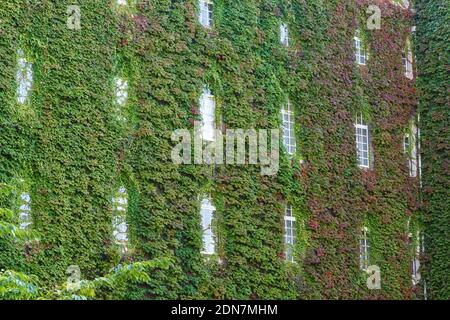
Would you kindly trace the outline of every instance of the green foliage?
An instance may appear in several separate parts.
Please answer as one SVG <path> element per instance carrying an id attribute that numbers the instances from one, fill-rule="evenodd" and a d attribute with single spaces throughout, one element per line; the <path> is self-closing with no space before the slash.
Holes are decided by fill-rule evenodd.
<path id="1" fill-rule="evenodd" d="M 42 288 L 39 287 L 37 277 L 33 276 L 29 276 L 23 273 L 7 270 L 0 270 L 0 299 L 10 300 L 41 299 L 76 300 L 99 299 L 117 299 L 124 298 L 127 292 L 132 284 L 148 284 L 152 282 L 150 274 L 156 270 L 167 270 L 172 263 L 170 259 L 163 258 L 150 261 L 136 262 L 132 264 L 124 265 L 119 265 L 113 268 L 110 273 L 103 277 L 97 278 L 93 280 L 70 279 L 59 288 L 54 289 Z M 5 238 L 11 238 L 15 240 L 20 240 L 30 235 L 30 231 L 17 229 L 11 222 L 16 215 L 10 210 L 0 208 L 0 239 Z M 4 190 L 10 189 L 5 185 L 0 185 L 0 194 L 4 194 Z"/>
<path id="2" fill-rule="evenodd" d="M 18 229 L 17 224 L 13 223 L 16 219 L 15 220 L 16 215 L 12 210 L 0 208 L 0 237 L 11 236 L 11 237 L 23 239 L 27 234 L 24 230 Z"/>
<path id="3" fill-rule="evenodd" d="M 0 271 L 0 299 L 5 300 L 15 300 L 36 299 L 38 296 L 38 290 L 35 279 L 24 274 L 12 271 Z"/>
<path id="4" fill-rule="evenodd" d="M 430 0 L 416 0 L 417 16 L 417 33 L 415 38 L 418 70 L 419 109 L 421 121 L 423 176 L 423 206 L 425 225 L 426 275 L 427 287 L 431 298 L 449 300 L 450 296 L 450 239 L 448 235 L 450 230 L 450 216 L 449 151 L 450 145 L 449 122 L 450 121 L 448 88 L 449 78 L 450 30 L 449 26 L 450 10 L 448 1 Z"/>
<path id="5" fill-rule="evenodd" d="M 18 217 L 17 213 L 10 209 L 2 208 L 0 206 L 0 239 L 9 239 L 15 241 L 38 241 L 37 237 L 37 233 L 34 231 L 20 229 L 18 226 Z M 11 186 L 0 182 L 0 204 L 14 192 L 14 188 Z"/>
<path id="6" fill-rule="evenodd" d="M 81 30 L 69 30 L 66 25 L 66 7 L 74 1 L 12 0 L 0 5 L 0 137 L 0 182 L 26 180 L 32 197 L 33 226 L 42 236 L 39 243 L 23 247 L 10 240 L 0 239 L 0 267 L 38 275 L 44 298 L 67 299 L 163 299 L 186 298 L 268 299 L 413 298 L 409 266 L 412 256 L 405 240 L 407 221 L 413 216 L 411 225 L 417 225 L 417 181 L 409 180 L 402 147 L 403 134 L 415 112 L 414 84 L 404 77 L 400 59 L 411 24 L 410 17 L 402 8 L 380 0 L 384 28 L 363 33 L 371 52 L 367 67 L 355 66 L 352 40 L 359 21 L 364 24 L 368 1 L 338 0 L 304 0 L 214 1 L 214 28 L 204 30 L 197 21 L 198 5 L 196 0 L 136 1 L 132 7 L 117 7 L 110 0 L 87 0 L 80 3 L 82 13 Z M 280 127 L 280 107 L 289 99 L 295 110 L 298 154 L 291 159 L 283 151 L 278 177 L 262 177 L 258 166 L 175 166 L 170 160 L 172 130 L 192 127 L 193 120 L 200 120 L 198 102 L 203 84 L 208 84 L 217 99 L 217 116 L 226 128 L 272 129 Z M 127 216 L 132 250 L 121 258 L 112 238 L 112 198 L 119 184 L 126 187 L 129 197 Z M 371 122 L 375 168 L 364 172 L 355 165 L 354 117 L 362 112 Z M 210 195 L 217 209 L 215 223 L 218 239 L 218 256 L 207 259 L 201 255 L 200 195 Z M 358 238 L 363 225 L 369 227 L 372 246 L 372 263 L 382 267 L 382 291 L 368 291 L 365 285 L 367 276 L 358 269 Z M 15 99 L 15 54 L 21 46 L 33 62 L 34 82 L 30 104 L 18 105 Z M 285 204 L 292 204 L 299 226 L 295 265 L 283 261 L 283 218 Z M 79 292 L 66 292 L 62 284 L 68 265 L 80 265 L 83 278 Z M 114 77 L 127 79 L 129 87 L 127 104 L 119 109 L 114 100 Z M 287 49 L 279 44 L 279 22 L 289 24 L 290 45 Z M 120 268 L 102 278 L 98 278 L 120 262 L 151 261 Z M 1 202 L 14 208 L 14 195 Z M 21 275 L 7 275 L 9 283 Z M 35 283 L 25 277 L 23 283 Z"/>
<path id="7" fill-rule="evenodd" d="M 102 300 L 109 299 L 123 299 L 131 284 L 137 284 L 142 285 L 152 283 L 151 274 L 156 270 L 167 270 L 172 262 L 168 259 L 163 258 L 150 261 L 137 262 L 127 265 L 119 265 L 112 269 L 110 273 L 105 276 L 91 280 L 82 280 L 77 284 L 78 288 L 73 288 L 66 283 L 62 285 L 62 289 L 53 290 L 44 294 L 41 299 L 76 300 L 88 300 L 98 299 Z"/>
<path id="8" fill-rule="evenodd" d="M 130 284 L 145 284 L 151 282 L 150 274 L 156 269 L 168 269 L 170 262 L 167 258 L 153 261 L 138 262 L 128 265 L 120 265 L 116 267 L 106 276 L 92 280 L 82 280 L 78 283 L 76 288 L 69 287 L 66 283 L 61 286 L 61 289 L 53 289 L 41 288 L 37 286 L 37 279 L 18 272 L 10 271 L 0 271 L 0 299 L 9 300 L 50 299 L 55 300 L 71 300 L 118 299 L 123 298 Z"/>

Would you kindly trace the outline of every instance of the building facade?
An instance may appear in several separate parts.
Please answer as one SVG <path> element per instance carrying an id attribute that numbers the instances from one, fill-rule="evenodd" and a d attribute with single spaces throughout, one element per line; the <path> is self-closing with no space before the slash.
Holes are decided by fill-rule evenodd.
<path id="1" fill-rule="evenodd" d="M 449 138 L 448 126 L 449 120 L 448 73 L 449 55 L 450 50 L 449 45 L 450 32 L 448 22 L 450 17 L 449 4 L 444 1 L 416 1 L 417 15 L 417 24 L 416 47 L 418 67 L 418 79 L 419 105 L 421 136 L 421 153 L 423 157 L 423 182 L 422 192 L 425 232 L 426 262 L 425 278 L 430 298 L 448 300 L 450 296 L 450 282 L 448 273 L 450 261 L 450 246 L 448 234 L 450 217 L 449 198 L 449 172 L 448 168 Z"/>
<path id="2" fill-rule="evenodd" d="M 30 1 L 12 0 L 0 5 L 0 122 L 0 179 L 17 187 L 17 196 L 7 204 L 17 209 L 20 226 L 37 232 L 40 239 L 22 246 L 1 239 L 0 267 L 35 274 L 48 286 L 63 281 L 68 267 L 76 264 L 86 280 L 103 274 L 119 263 L 170 257 L 172 262 L 169 270 L 155 271 L 146 285 L 131 286 L 123 298 L 178 299 L 423 299 L 426 293 L 420 267 L 424 254 L 420 191 L 421 167 L 415 62 L 413 51 L 415 16 L 405 1 L 295 0 L 228 1 L 224 0 L 144 1 L 86 0 L 74 5 L 73 1 Z M 175 130 L 192 130 L 198 121 L 204 143 L 216 141 L 217 131 L 281 129 L 279 167 L 276 175 L 262 175 L 259 164 L 204 163 L 176 164 L 172 159 Z M 436 287 L 437 280 L 426 280 Z"/>

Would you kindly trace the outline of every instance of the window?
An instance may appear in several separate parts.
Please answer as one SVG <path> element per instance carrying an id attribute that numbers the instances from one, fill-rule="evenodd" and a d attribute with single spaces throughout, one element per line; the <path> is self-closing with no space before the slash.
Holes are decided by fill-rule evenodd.
<path id="1" fill-rule="evenodd" d="M 425 253 L 425 237 L 423 233 L 422 232 L 420 239 L 420 244 L 421 252 L 424 253 Z"/>
<path id="2" fill-rule="evenodd" d="M 413 256 L 411 265 L 412 279 L 412 285 L 415 286 L 419 283 L 421 279 L 421 275 L 419 270 L 421 265 L 420 262 L 420 255 L 424 253 L 423 246 L 423 234 L 422 237 L 420 231 L 416 231 L 416 239 L 414 239 L 412 234 L 410 233 L 408 238 L 411 249 Z"/>
<path id="3" fill-rule="evenodd" d="M 404 139 L 404 150 L 406 154 L 410 148 L 410 134 L 408 133 L 406 133 Z"/>
<path id="4" fill-rule="evenodd" d="M 200 10 L 199 15 L 199 21 L 202 26 L 208 28 L 212 27 L 213 23 L 213 4 L 211 0 L 200 0 L 199 3 Z"/>
<path id="5" fill-rule="evenodd" d="M 203 233 L 202 237 L 203 241 L 203 248 L 201 253 L 207 255 L 211 255 L 215 254 L 215 238 L 214 231 L 212 226 L 214 217 L 214 213 L 216 209 L 211 203 L 210 199 L 204 198 L 201 203 L 201 224 Z"/>
<path id="6" fill-rule="evenodd" d="M 32 64 L 26 60 L 23 50 L 19 49 L 18 52 L 18 67 L 16 76 L 17 88 L 17 99 L 20 104 L 26 104 L 30 91 L 32 87 L 33 76 L 32 69 Z"/>
<path id="7" fill-rule="evenodd" d="M 417 177 L 417 146 L 416 142 L 417 136 L 417 130 L 416 126 L 413 125 L 411 129 L 411 133 L 406 133 L 404 137 L 404 151 L 407 156 L 407 160 L 409 171 L 409 176 L 412 177 Z"/>
<path id="8" fill-rule="evenodd" d="M 405 72 L 405 76 L 410 79 L 413 79 L 413 67 L 412 62 L 413 58 L 413 54 L 409 44 L 408 42 L 407 48 L 402 53 L 402 62 Z"/>
<path id="9" fill-rule="evenodd" d="M 356 143 L 357 151 L 358 165 L 363 168 L 369 168 L 369 132 L 368 125 L 364 122 L 362 114 L 357 117 L 355 125 L 356 131 Z"/>
<path id="10" fill-rule="evenodd" d="M 360 269 L 364 271 L 369 267 L 370 250 L 370 246 L 368 236 L 368 230 L 365 226 L 362 230 L 362 234 L 360 238 Z"/>
<path id="11" fill-rule="evenodd" d="M 288 47 L 289 45 L 289 32 L 288 27 L 285 23 L 281 23 L 280 26 L 280 43 L 285 46 Z"/>
<path id="12" fill-rule="evenodd" d="M 293 262 L 294 262 L 294 249 L 296 241 L 296 219 L 293 214 L 293 210 L 291 206 L 286 206 L 285 211 L 284 221 L 285 225 L 285 257 L 286 261 Z"/>
<path id="13" fill-rule="evenodd" d="M 128 195 L 125 187 L 121 186 L 117 192 L 115 198 L 114 196 L 112 200 L 113 206 L 113 218 L 112 222 L 113 228 L 113 236 L 115 240 L 116 244 L 120 245 L 121 253 L 127 253 L 128 231 L 128 226 L 126 216 L 128 205 Z"/>
<path id="14" fill-rule="evenodd" d="M 127 81 L 120 78 L 116 78 L 115 81 L 115 88 L 116 102 L 119 106 L 123 106 L 126 104 L 128 97 L 128 83 Z"/>
<path id="15" fill-rule="evenodd" d="M 417 122 L 419 125 L 419 127 L 417 129 L 417 145 L 416 143 L 417 150 L 420 150 L 417 153 L 418 172 L 419 180 L 419 184 L 421 188 L 423 187 L 422 178 L 422 161 L 420 152 L 421 148 L 421 139 L 420 120 L 420 113 L 418 113 L 417 118 Z"/>
<path id="16" fill-rule="evenodd" d="M 126 121 L 126 118 L 122 115 L 124 115 L 124 113 L 121 108 L 122 107 L 126 105 L 128 98 L 128 82 L 125 80 L 121 78 L 115 78 L 114 83 L 114 88 L 116 99 L 116 112 L 118 120 L 122 121 Z"/>
<path id="17" fill-rule="evenodd" d="M 402 6 L 405 8 L 408 8 L 409 6 L 409 0 L 393 0 L 392 2 L 397 5 Z"/>
<path id="18" fill-rule="evenodd" d="M 356 63 L 360 65 L 364 65 L 366 64 L 367 56 L 367 51 L 363 42 L 360 37 L 360 33 L 358 29 L 354 38 L 355 53 Z"/>
<path id="19" fill-rule="evenodd" d="M 289 102 L 284 106 L 283 106 L 281 110 L 282 122 L 283 142 L 287 152 L 290 155 L 294 155 L 296 151 L 295 127 L 295 121 L 294 114 L 291 103 Z"/>
<path id="20" fill-rule="evenodd" d="M 203 140 L 208 141 L 215 141 L 215 100 L 209 89 L 205 86 L 202 94 L 200 100 L 200 111 L 202 118 L 202 136 Z"/>
<path id="21" fill-rule="evenodd" d="M 420 262 L 421 246 L 420 242 L 421 240 L 420 233 L 421 232 L 417 231 L 415 243 L 411 233 L 409 236 L 410 240 L 411 248 L 413 252 L 412 265 L 411 263 L 412 277 L 412 282 L 413 286 L 415 286 L 419 283 L 421 279 L 421 275 L 419 270 L 420 268 Z"/>
<path id="22" fill-rule="evenodd" d="M 24 230 L 28 228 L 28 226 L 32 224 L 31 215 L 31 198 L 29 193 L 25 192 L 20 195 L 19 220 L 19 225 L 20 229 Z"/>

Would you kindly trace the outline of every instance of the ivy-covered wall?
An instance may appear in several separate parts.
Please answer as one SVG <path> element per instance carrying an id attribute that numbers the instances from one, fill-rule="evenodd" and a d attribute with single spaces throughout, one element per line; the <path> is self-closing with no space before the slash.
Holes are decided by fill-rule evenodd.
<path id="1" fill-rule="evenodd" d="M 26 113 L 16 109 L 15 99 L 16 85 L 15 81 L 16 59 L 16 49 L 15 42 L 19 35 L 17 25 L 17 21 L 20 19 L 21 13 L 19 1 L 11 1 L 0 6 L 0 14 L 2 18 L 0 30 L 0 137 L 0 178 L 2 182 L 11 180 L 22 168 L 26 167 L 26 163 L 25 158 L 31 154 L 29 147 L 31 145 L 26 138 L 30 131 L 29 127 L 24 125 L 26 122 Z M 12 242 L 2 239 L 0 239 L 0 247 L 1 267 L 9 266 L 16 267 L 24 259 L 20 249 L 16 248 Z M 1 203 L 2 206 L 12 205 L 12 198 L 10 203 Z"/>
<path id="2" fill-rule="evenodd" d="M 430 298 L 448 300 L 450 296 L 450 276 L 448 271 L 450 267 L 450 239 L 448 235 L 450 230 L 449 173 L 449 147 L 450 143 L 449 124 L 450 120 L 448 86 L 449 82 L 450 32 L 449 24 L 450 14 L 450 4 L 446 1 L 434 1 L 416 0 L 417 18 L 416 50 L 418 69 L 419 108 L 421 123 L 423 170 L 423 206 L 425 226 L 426 272 L 425 276 Z"/>
<path id="3" fill-rule="evenodd" d="M 327 1 L 327 5 L 316 3 L 316 12 L 308 13 L 301 21 L 309 21 L 308 25 L 299 27 L 303 37 L 301 44 L 313 47 L 309 54 L 314 71 L 305 89 L 301 90 L 299 122 L 301 130 L 300 146 L 306 162 L 302 175 L 306 180 L 305 202 L 309 212 L 307 225 L 310 236 L 304 264 L 307 297 L 322 298 L 411 298 L 410 260 L 411 254 L 406 241 L 408 219 L 416 209 L 415 197 L 417 181 L 408 177 L 402 145 L 404 131 L 415 111 L 413 83 L 405 77 L 401 61 L 401 54 L 410 30 L 410 18 L 407 11 L 386 1 L 369 2 L 376 4 L 381 8 L 382 24 L 380 30 L 366 30 L 366 13 L 368 1 Z M 358 113 L 364 114 L 370 126 L 373 156 L 373 167 L 369 170 L 360 170 L 355 163 L 353 124 Z M 371 246 L 370 263 L 379 266 L 381 270 L 381 290 L 367 290 L 366 283 L 367 276 L 358 269 L 358 240 L 363 226 L 368 227 Z M 352 40 L 357 27 L 368 45 L 369 57 L 366 66 L 356 66 Z"/>
<path id="4" fill-rule="evenodd" d="M 418 225 L 418 179 L 409 178 L 402 140 L 416 109 L 414 82 L 405 77 L 401 56 L 413 22 L 409 11 L 388 1 L 302 0 L 214 1 L 214 27 L 206 30 L 198 22 L 198 4 L 196 0 L 136 1 L 124 7 L 111 0 L 56 1 L 16 0 L 0 4 L 0 121 L 0 179 L 11 184 L 23 179 L 31 192 L 33 227 L 40 235 L 40 241 L 21 246 L 1 241 L 0 268 L 16 269 L 38 276 L 46 286 L 65 279 L 68 265 L 79 265 L 84 279 L 104 274 L 122 259 L 134 261 L 171 257 L 171 268 L 152 273 L 149 284 L 130 287 L 124 298 L 333 299 L 380 298 L 409 299 L 418 296 L 411 283 L 412 252 L 407 237 Z M 280 127 L 280 108 L 289 98 L 295 113 L 297 153 L 293 158 L 282 152 L 278 176 L 261 176 L 258 166 L 208 165 L 174 165 L 171 160 L 173 129 L 192 129 L 194 121 L 200 120 L 199 97 L 206 83 L 216 97 L 216 118 L 224 128 L 269 129 Z M 129 252 L 121 258 L 112 237 L 112 198 L 120 186 L 126 186 L 128 196 Z M 206 258 L 201 255 L 200 200 L 203 195 L 209 195 L 217 209 L 214 224 L 217 236 L 218 257 Z M 357 168 L 354 121 L 361 112 L 371 127 L 373 166 L 369 171 Z M 381 268 L 381 290 L 367 290 L 367 274 L 359 270 L 359 238 L 364 225 L 370 230 L 371 263 Z M 16 55 L 19 47 L 33 63 L 33 87 L 30 101 L 22 106 L 16 99 Z M 292 205 L 297 221 L 296 263 L 285 262 L 283 237 L 284 205 Z M 358 27 L 370 53 L 366 67 L 355 64 L 353 38 Z M 378 30 L 366 30 L 368 4 L 378 4 L 382 13 L 382 27 Z M 119 109 L 115 101 L 114 80 L 117 76 L 128 81 L 128 101 Z M 81 30 L 67 28 L 67 6 L 79 4 L 81 11 Z M 280 22 L 289 25 L 290 44 L 288 49 L 279 43 Z"/>

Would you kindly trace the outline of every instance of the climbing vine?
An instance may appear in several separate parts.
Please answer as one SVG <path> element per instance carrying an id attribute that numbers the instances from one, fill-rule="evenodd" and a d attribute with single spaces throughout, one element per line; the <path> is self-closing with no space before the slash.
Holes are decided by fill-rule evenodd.
<path id="1" fill-rule="evenodd" d="M 414 298 L 416 293 L 412 290 L 410 265 L 413 255 L 407 242 L 408 225 L 418 226 L 418 179 L 409 178 L 402 140 L 416 109 L 414 82 L 405 77 L 401 57 L 412 23 L 410 11 L 385 0 L 342 0 L 312 1 L 300 0 L 214 1 L 212 28 L 203 28 L 198 21 L 198 2 L 194 0 L 154 1 L 130 1 L 127 6 L 118 6 L 114 0 L 80 0 L 81 29 L 67 28 L 67 7 L 77 1 L 14 0 L 0 6 L 0 122 L 0 180 L 7 182 L 26 177 L 32 200 L 33 226 L 43 237 L 26 248 L 1 239 L 0 266 L 37 276 L 44 286 L 63 282 L 68 265 L 78 265 L 84 278 L 94 279 L 119 263 L 168 258 L 169 266 L 152 271 L 146 285 L 129 284 L 122 297 L 132 299 L 248 299 Z M 171 159 L 173 130 L 193 127 L 194 122 L 201 120 L 199 98 L 206 84 L 216 97 L 216 123 L 224 129 L 279 129 L 281 107 L 289 101 L 293 105 L 297 151 L 292 157 L 283 148 L 277 176 L 262 176 L 257 165 L 174 165 Z M 128 194 L 127 218 L 130 250 L 120 255 L 112 237 L 113 196 L 122 185 Z M 214 223 L 217 240 L 217 254 L 208 258 L 201 254 L 200 200 L 203 195 L 210 197 L 216 208 Z M 33 65 L 33 85 L 29 103 L 21 106 L 15 98 L 16 52 L 22 46 Z M 381 267 L 382 290 L 367 290 L 367 274 L 359 270 L 359 236 L 364 225 L 370 230 L 371 252 L 370 263 Z M 368 170 L 359 169 L 356 161 L 354 121 L 361 112 L 370 124 L 373 166 Z M 286 261 L 283 235 L 285 206 L 291 205 L 297 222 L 297 240 L 294 250 L 294 264 Z M 357 28 L 370 53 L 366 66 L 356 65 L 353 40 Z M 367 7 L 370 3 L 381 7 L 382 29 L 366 31 Z M 127 99 L 117 104 L 117 77 L 127 82 Z M 289 26 L 289 47 L 280 44 L 280 23 Z"/>
<path id="2" fill-rule="evenodd" d="M 422 140 L 423 170 L 423 190 L 422 194 L 424 211 L 425 229 L 426 272 L 425 277 L 431 298 L 448 300 L 450 296 L 450 281 L 448 272 L 450 265 L 450 246 L 448 234 L 450 220 L 449 193 L 449 131 L 448 127 L 449 119 L 448 75 L 449 47 L 450 32 L 448 27 L 449 13 L 448 3 L 444 1 L 430 1 L 416 0 L 417 14 L 416 18 L 417 32 L 415 39 L 418 64 L 418 77 L 420 124 Z"/>

